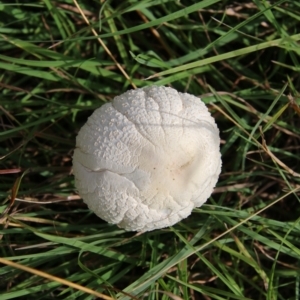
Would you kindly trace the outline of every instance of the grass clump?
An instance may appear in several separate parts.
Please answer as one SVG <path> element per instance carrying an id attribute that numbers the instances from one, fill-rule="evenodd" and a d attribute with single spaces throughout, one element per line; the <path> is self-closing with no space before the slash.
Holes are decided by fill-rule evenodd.
<path id="1" fill-rule="evenodd" d="M 0 184 L 1 240 L 0 275 L 1 299 L 273 299 L 300 299 L 300 202 L 300 156 L 299 39 L 300 4 L 296 1 L 226 1 L 212 0 L 198 1 L 106 1 L 53 1 L 43 0 L 36 3 L 15 1 L 0 4 L 0 127 Z M 93 110 L 128 89 L 151 84 L 166 85 L 200 96 L 208 105 L 221 131 L 223 164 L 222 174 L 215 192 L 207 203 L 174 227 L 141 234 L 126 232 L 104 222 L 93 215 L 77 196 L 71 171 L 71 159 L 77 133 Z M 16 198 L 9 212 L 7 207 Z"/>

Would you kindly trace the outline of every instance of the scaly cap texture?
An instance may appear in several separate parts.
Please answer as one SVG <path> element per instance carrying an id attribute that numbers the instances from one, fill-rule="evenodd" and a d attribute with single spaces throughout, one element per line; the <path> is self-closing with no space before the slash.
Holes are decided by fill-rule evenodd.
<path id="1" fill-rule="evenodd" d="M 219 131 L 205 104 L 198 98 L 192 95 L 178 92 L 174 88 L 152 86 L 128 91 L 96 110 L 89 118 L 87 122 L 80 130 L 76 140 L 76 147 L 73 158 L 73 169 L 75 177 L 75 183 L 80 195 L 92 211 L 101 218 L 122 228 L 133 231 L 148 231 L 173 225 L 189 215 L 194 207 L 199 207 L 209 198 L 218 179 L 221 169 L 221 163 Z"/>

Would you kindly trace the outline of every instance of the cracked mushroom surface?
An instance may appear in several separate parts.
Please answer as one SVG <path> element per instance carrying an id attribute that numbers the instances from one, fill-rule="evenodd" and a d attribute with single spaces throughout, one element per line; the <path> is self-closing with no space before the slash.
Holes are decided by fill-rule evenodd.
<path id="1" fill-rule="evenodd" d="M 86 204 L 96 215 L 108 222 L 130 231 L 149 231 L 170 226 L 189 216 L 193 208 L 201 206 L 210 196 L 221 172 L 221 160 L 219 131 L 213 118 L 205 105 L 198 97 L 185 93 L 181 93 L 172 88 L 166 87 L 151 86 L 134 90 L 130 90 L 97 109 L 88 119 L 87 123 L 81 128 L 76 139 L 76 147 L 73 158 L 73 170 L 76 188 Z"/>

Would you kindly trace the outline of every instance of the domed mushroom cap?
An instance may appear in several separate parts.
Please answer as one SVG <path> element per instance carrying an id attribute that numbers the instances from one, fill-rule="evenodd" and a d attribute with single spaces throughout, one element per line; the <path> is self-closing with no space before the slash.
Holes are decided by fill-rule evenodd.
<path id="1" fill-rule="evenodd" d="M 221 170 L 221 157 L 219 149 L 220 144 L 219 131 L 205 104 L 198 97 L 185 93 L 180 93 L 170 87 L 162 87 L 152 86 L 126 92 L 114 98 L 112 102 L 105 104 L 94 112 L 79 132 L 76 141 L 76 147 L 73 158 L 73 169 L 75 177 L 75 184 L 83 200 L 96 215 L 105 220 L 127 230 L 138 231 L 148 231 L 173 225 L 189 215 L 194 207 L 200 207 L 210 196 L 217 181 Z"/>

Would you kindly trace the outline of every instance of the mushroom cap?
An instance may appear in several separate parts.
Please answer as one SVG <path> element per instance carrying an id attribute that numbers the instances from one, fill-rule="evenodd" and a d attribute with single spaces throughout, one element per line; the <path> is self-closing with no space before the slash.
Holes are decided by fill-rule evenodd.
<path id="1" fill-rule="evenodd" d="M 75 177 L 75 185 L 84 201 L 96 215 L 108 222 L 130 231 L 148 231 L 173 225 L 189 215 L 194 207 L 198 207 L 205 203 L 211 194 L 221 171 L 221 160 L 219 131 L 205 104 L 198 97 L 185 93 L 179 93 L 174 88 L 151 86 L 134 90 L 130 90 L 119 96 L 115 97 L 111 103 L 105 104 L 99 108 L 89 117 L 87 122 L 80 130 L 76 139 L 76 147 L 73 158 L 73 170 Z"/>

